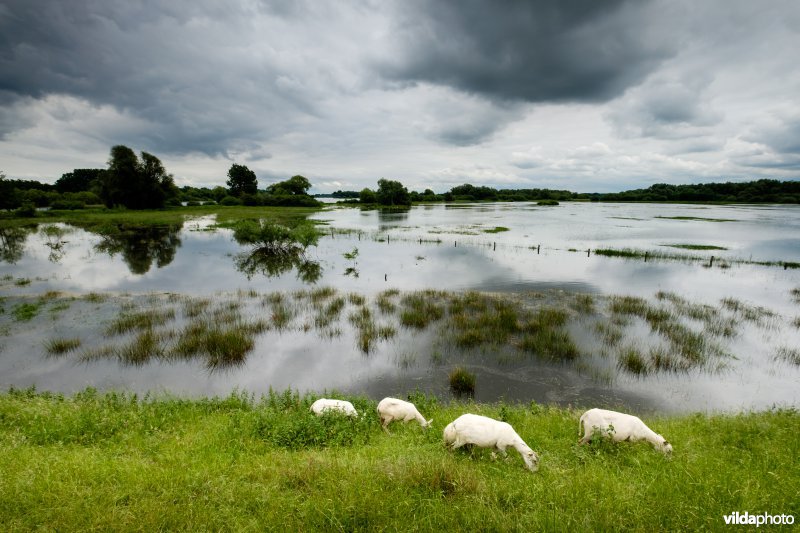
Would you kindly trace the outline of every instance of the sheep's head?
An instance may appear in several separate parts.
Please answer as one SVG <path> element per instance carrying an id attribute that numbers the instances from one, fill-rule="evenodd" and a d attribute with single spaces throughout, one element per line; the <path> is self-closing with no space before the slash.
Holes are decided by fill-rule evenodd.
<path id="1" fill-rule="evenodd" d="M 663 453 L 668 456 L 672 454 L 673 448 L 671 444 L 662 437 L 662 441 L 660 445 L 659 444 L 659 448 L 662 452 Z"/>
<path id="2" fill-rule="evenodd" d="M 530 471 L 535 472 L 538 470 L 539 457 L 534 451 L 529 448 L 521 454 L 526 466 Z"/>

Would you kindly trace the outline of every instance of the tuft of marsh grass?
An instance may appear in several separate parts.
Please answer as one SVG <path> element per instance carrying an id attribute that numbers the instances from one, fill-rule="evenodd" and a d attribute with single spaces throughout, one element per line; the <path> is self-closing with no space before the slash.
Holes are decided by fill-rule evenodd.
<path id="1" fill-rule="evenodd" d="M 194 318 L 199 316 L 206 311 L 211 304 L 211 300 L 207 298 L 193 298 L 184 302 L 183 311 L 184 316 L 188 318 Z"/>
<path id="2" fill-rule="evenodd" d="M 362 306 L 366 304 L 366 299 L 364 296 L 357 293 L 349 293 L 347 297 L 349 303 L 355 306 Z"/>
<path id="3" fill-rule="evenodd" d="M 329 287 L 319 287 L 311 290 L 309 294 L 310 299 L 313 304 L 318 304 L 332 297 L 337 293 L 336 289 Z"/>
<path id="4" fill-rule="evenodd" d="M 579 357 L 579 350 L 566 331 L 550 329 L 538 329 L 524 333 L 520 346 L 524 350 L 545 359 L 558 360 L 573 360 Z"/>
<path id="5" fill-rule="evenodd" d="M 791 289 L 790 293 L 793 299 L 796 303 L 800 303 L 800 287 L 795 288 Z"/>
<path id="6" fill-rule="evenodd" d="M 40 303 L 21 302 L 13 307 L 12 312 L 15 321 L 22 322 L 31 320 L 38 315 L 40 309 L 42 304 Z"/>
<path id="7" fill-rule="evenodd" d="M 255 345 L 255 336 L 267 329 L 266 321 L 256 321 L 250 322 L 240 321 L 229 324 L 221 324 L 203 320 L 191 322 L 187 327 L 177 333 L 177 339 L 167 355 L 182 358 L 203 357 L 207 368 L 212 369 L 226 368 L 243 364 Z"/>
<path id="8" fill-rule="evenodd" d="M 496 227 L 489 229 L 483 229 L 482 232 L 491 234 L 509 231 L 509 228 L 501 226 L 496 226 Z"/>
<path id="9" fill-rule="evenodd" d="M 314 318 L 314 324 L 316 328 L 321 329 L 327 328 L 337 321 L 346 305 L 346 301 L 342 296 L 334 298 L 320 309 L 317 312 Z"/>
<path id="10" fill-rule="evenodd" d="M 348 319 L 355 328 L 357 333 L 357 345 L 364 354 L 370 353 L 374 342 L 378 335 L 378 329 L 373 319 L 372 314 L 368 307 L 363 305 L 350 314 Z"/>
<path id="11" fill-rule="evenodd" d="M 100 303 L 105 302 L 108 298 L 108 296 L 100 293 L 90 292 L 84 296 L 84 300 L 94 303 Z"/>
<path id="12" fill-rule="evenodd" d="M 55 355 L 61 355 L 77 349 L 81 344 L 81 340 L 78 338 L 56 338 L 54 339 L 50 339 L 45 342 L 45 350 L 48 354 Z"/>
<path id="13" fill-rule="evenodd" d="M 106 333 L 110 335 L 120 335 L 134 331 L 139 331 L 148 330 L 172 320 L 175 318 L 175 310 L 171 308 L 162 310 L 156 309 L 148 309 L 136 312 L 123 312 L 111 322 L 106 329 Z"/>
<path id="14" fill-rule="evenodd" d="M 394 313 L 397 309 L 397 305 L 393 302 L 392 298 L 397 295 L 397 292 L 393 290 L 387 290 L 387 291 L 380 292 L 376 298 L 376 303 L 380 311 L 384 314 L 390 314 Z"/>
<path id="15" fill-rule="evenodd" d="M 447 327 L 453 331 L 453 337 L 455 344 L 461 347 L 472 347 L 487 344 L 504 344 L 510 336 L 520 332 L 519 318 L 520 308 L 514 302 L 473 292 L 469 292 L 459 296 L 453 296 L 449 302 Z"/>
<path id="16" fill-rule="evenodd" d="M 595 331 L 600 335 L 605 345 L 612 347 L 618 345 L 623 337 L 623 331 L 617 326 L 612 323 L 600 322 L 597 322 L 594 327 Z"/>
<path id="17" fill-rule="evenodd" d="M 782 360 L 790 363 L 797 366 L 800 366 L 800 349 L 783 346 L 778 348 L 775 353 L 774 359 L 778 360 Z"/>
<path id="18" fill-rule="evenodd" d="M 475 390 L 476 378 L 475 374 L 472 373 L 462 367 L 455 367 L 450 373 L 448 377 L 449 385 L 451 390 L 460 395 L 461 394 L 473 395 Z"/>
<path id="19" fill-rule="evenodd" d="M 772 318 L 776 317 L 776 313 L 768 309 L 761 306 L 753 306 L 731 297 L 728 297 L 721 300 L 723 307 L 736 314 L 745 320 L 753 322 L 758 324 L 762 324 L 764 319 Z"/>
<path id="20" fill-rule="evenodd" d="M 427 327 L 430 323 L 441 319 L 444 315 L 445 311 L 443 305 L 435 301 L 435 294 L 426 291 L 406 295 L 401 300 L 403 307 L 400 316 L 401 324 L 406 327 L 410 327 L 420 329 Z"/>
<path id="21" fill-rule="evenodd" d="M 618 357 L 618 366 L 628 372 L 638 376 L 642 376 L 648 374 L 648 365 L 645 359 L 637 348 L 632 346 L 626 346 L 620 350 Z"/>
<path id="22" fill-rule="evenodd" d="M 17 286 L 26 286 L 31 284 L 31 279 L 27 278 L 19 278 L 15 280 L 14 284 Z"/>
<path id="23" fill-rule="evenodd" d="M 575 294 L 570 304 L 573 309 L 583 315 L 595 313 L 595 301 L 593 296 L 589 294 Z"/>
<path id="24" fill-rule="evenodd" d="M 162 335 L 152 329 L 146 329 L 139 331 L 133 340 L 115 349 L 114 352 L 118 359 L 125 364 L 133 366 L 141 366 L 153 359 L 161 358 L 164 354 L 164 350 L 161 343 Z"/>
<path id="25" fill-rule="evenodd" d="M 287 329 L 297 313 L 296 309 L 283 300 L 276 303 L 272 303 L 271 313 L 270 317 L 273 325 L 277 330 Z"/>

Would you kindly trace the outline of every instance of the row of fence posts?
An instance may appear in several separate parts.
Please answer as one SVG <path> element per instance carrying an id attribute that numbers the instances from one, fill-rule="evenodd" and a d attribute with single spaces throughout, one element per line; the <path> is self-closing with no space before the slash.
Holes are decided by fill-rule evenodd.
<path id="1" fill-rule="evenodd" d="M 714 262 L 716 258 L 712 255 L 709 261 L 708 267 L 713 267 Z M 648 262 L 649 252 L 645 251 L 644 256 L 644 262 Z M 541 244 L 540 244 L 535 247 L 530 249 L 536 249 L 537 254 L 540 254 Z M 587 249 L 587 257 L 591 257 L 591 249 Z M 788 263 L 784 262 L 783 264 L 784 270 L 788 269 Z M 492 245 L 493 251 L 496 251 L 496 242 L 493 242 Z M 390 243 L 390 237 L 388 233 L 386 236 L 387 243 Z M 333 228 L 331 228 L 331 237 L 334 237 L 335 233 Z M 358 240 L 361 241 L 361 233 L 359 230 L 358 235 Z M 420 246 L 423 242 L 423 239 L 420 237 L 419 242 Z M 458 246 L 457 239 L 454 243 L 454 247 Z M 385 275 L 385 279 L 389 276 Z"/>

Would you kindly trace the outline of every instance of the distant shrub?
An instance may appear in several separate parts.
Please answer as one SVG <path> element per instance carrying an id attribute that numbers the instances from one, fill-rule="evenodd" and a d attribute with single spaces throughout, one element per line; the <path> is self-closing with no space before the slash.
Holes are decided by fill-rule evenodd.
<path id="1" fill-rule="evenodd" d="M 537 205 L 544 206 L 555 206 L 559 205 L 559 202 L 555 200 L 549 199 L 547 200 L 541 200 L 537 202 Z"/>
<path id="2" fill-rule="evenodd" d="M 35 206 L 31 203 L 26 203 L 21 206 L 14 211 L 14 215 L 17 217 L 27 218 L 31 218 L 36 216 L 36 210 Z"/>
<path id="3" fill-rule="evenodd" d="M 239 199 L 235 197 L 231 196 L 225 196 L 219 203 L 224 206 L 233 206 L 242 205 L 242 201 Z"/>
<path id="4" fill-rule="evenodd" d="M 75 200 L 57 200 L 52 202 L 50 207 L 54 210 L 75 210 L 84 209 L 85 205 L 83 202 Z"/>

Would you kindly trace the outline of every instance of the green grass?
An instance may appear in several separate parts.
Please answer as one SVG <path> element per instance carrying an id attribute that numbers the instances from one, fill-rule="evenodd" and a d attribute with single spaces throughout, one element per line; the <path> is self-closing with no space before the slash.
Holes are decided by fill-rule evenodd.
<path id="1" fill-rule="evenodd" d="M 15 321 L 22 322 L 31 320 L 38 315 L 40 309 L 42 304 L 38 302 L 34 303 L 26 302 L 21 302 L 14 306 L 12 312 Z"/>
<path id="2" fill-rule="evenodd" d="M 90 209 L 71 211 L 49 211 L 37 213 L 37 218 L 44 219 L 47 223 L 62 222 L 95 232 L 106 234 L 120 227 L 144 226 L 180 224 L 188 220 L 215 215 L 218 223 L 224 223 L 247 219 L 254 220 L 263 219 L 291 227 L 295 226 L 309 215 L 319 211 L 319 208 L 286 207 L 202 205 L 204 206 L 180 207 L 151 210 L 99 209 Z M 3 220 L 3 227 L 10 227 L 30 225 L 30 219 Z"/>
<path id="3" fill-rule="evenodd" d="M 578 410 L 532 405 L 454 403 L 444 406 L 433 400 L 413 400 L 434 426 L 426 431 L 414 424 L 394 426 L 390 435 L 380 430 L 373 400 L 348 397 L 365 416 L 357 421 L 340 417 L 313 418 L 307 411 L 313 397 L 291 393 L 271 394 L 257 400 L 241 392 L 224 398 L 185 399 L 166 397 L 154 398 L 87 390 L 70 398 L 27 391 L 0 394 L 0 523 L 5 531 L 52 530 L 62 531 L 263 530 L 315 531 L 319 530 L 660 531 L 724 529 L 723 516 L 734 511 L 800 515 L 800 474 L 795 467 L 800 448 L 796 433 L 800 417 L 795 409 L 730 415 L 640 416 L 674 445 L 672 459 L 666 459 L 645 443 L 611 445 L 602 441 L 586 446 L 577 445 Z M 447 451 L 442 444 L 442 427 L 467 411 L 507 420 L 541 458 L 539 472 L 529 473 L 512 449 L 507 460 L 493 460 L 487 450 Z"/>
<path id="4" fill-rule="evenodd" d="M 490 234 L 503 232 L 510 231 L 508 227 L 498 226 L 490 229 L 483 229 L 482 232 L 485 233 L 490 233 Z"/>

